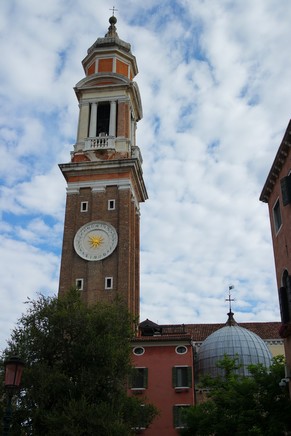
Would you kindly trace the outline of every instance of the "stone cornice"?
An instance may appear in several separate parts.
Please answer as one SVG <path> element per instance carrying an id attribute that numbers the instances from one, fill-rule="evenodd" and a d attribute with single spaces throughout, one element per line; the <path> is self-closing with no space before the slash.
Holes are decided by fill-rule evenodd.
<path id="1" fill-rule="evenodd" d="M 291 143 L 291 120 L 290 120 L 282 141 L 280 145 L 269 173 L 267 178 L 260 196 L 260 201 L 268 203 L 269 197 L 273 190 L 275 184 L 290 151 Z"/>
<path id="2" fill-rule="evenodd" d="M 88 162 L 83 162 L 60 164 L 59 166 L 68 184 L 68 193 L 77 192 L 78 187 L 89 187 L 97 189 L 108 186 L 117 186 L 124 187 L 124 184 L 127 184 L 129 189 L 132 191 L 137 203 L 144 202 L 148 197 L 142 174 L 142 169 L 138 159 L 125 159 L 123 160 L 111 160 Z"/>

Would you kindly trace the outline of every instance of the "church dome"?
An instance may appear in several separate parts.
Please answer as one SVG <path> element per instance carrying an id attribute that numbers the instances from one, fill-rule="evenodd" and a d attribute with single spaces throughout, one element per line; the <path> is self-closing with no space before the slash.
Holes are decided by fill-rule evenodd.
<path id="1" fill-rule="evenodd" d="M 238 326 L 233 317 L 233 313 L 230 311 L 228 320 L 225 326 L 216 331 L 206 338 L 199 349 L 198 358 L 198 376 L 209 374 L 214 377 L 219 375 L 223 375 L 223 370 L 215 365 L 227 355 L 232 358 L 238 357 L 238 364 L 242 366 L 235 373 L 246 376 L 250 375 L 248 369 L 248 365 L 260 363 L 267 367 L 270 366 L 272 356 L 265 342 L 256 334 L 242 327 Z"/>

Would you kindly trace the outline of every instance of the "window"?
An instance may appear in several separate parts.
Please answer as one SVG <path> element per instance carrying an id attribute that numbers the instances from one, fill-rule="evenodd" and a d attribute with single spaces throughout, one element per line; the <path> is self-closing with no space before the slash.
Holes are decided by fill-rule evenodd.
<path id="1" fill-rule="evenodd" d="M 76 288 L 80 290 L 84 290 L 83 289 L 84 280 L 81 278 L 77 279 L 76 280 Z"/>
<path id="2" fill-rule="evenodd" d="M 97 112 L 97 136 L 105 136 L 109 134 L 109 129 L 110 109 L 110 103 L 108 102 L 100 102 L 98 103 Z"/>
<path id="3" fill-rule="evenodd" d="M 88 201 L 82 201 L 81 204 L 80 211 L 83 212 L 87 212 L 88 210 Z"/>
<path id="4" fill-rule="evenodd" d="M 177 366 L 172 368 L 172 377 L 173 387 L 176 388 L 188 388 L 192 386 L 192 367 L 190 366 Z"/>
<path id="5" fill-rule="evenodd" d="M 105 277 L 105 289 L 112 289 L 113 287 L 113 278 L 111 277 Z"/>
<path id="6" fill-rule="evenodd" d="M 113 199 L 109 200 L 108 201 L 108 210 L 115 210 L 115 200 Z"/>
<path id="7" fill-rule="evenodd" d="M 145 349 L 142 347 L 136 347 L 133 349 L 133 353 L 136 355 L 143 355 L 145 353 Z"/>
<path id="8" fill-rule="evenodd" d="M 186 354 L 187 352 L 188 351 L 186 346 L 177 346 L 175 351 L 176 351 L 177 354 Z"/>
<path id="9" fill-rule="evenodd" d="M 136 367 L 132 369 L 132 370 L 129 382 L 130 387 L 132 390 L 137 389 L 135 390 L 141 389 L 145 389 L 147 388 L 148 380 L 148 368 L 142 367 Z"/>
<path id="10" fill-rule="evenodd" d="M 282 322 L 285 324 L 291 322 L 291 276 L 289 275 L 287 270 L 285 270 L 283 274 L 282 281 L 282 285 L 283 285 L 279 290 L 279 295 L 280 309 Z"/>
<path id="11" fill-rule="evenodd" d="M 277 233 L 281 227 L 282 223 L 280 207 L 279 199 L 278 199 L 275 204 L 273 210 L 273 214 L 274 222 L 275 232 Z"/>
<path id="12" fill-rule="evenodd" d="M 141 431 L 146 429 L 150 423 L 149 422 L 148 423 L 149 419 L 147 415 L 147 411 L 144 404 L 141 404 L 140 407 L 140 412 L 136 417 L 136 421 L 134 425 L 134 429 L 135 429 L 137 433 L 141 433 Z"/>
<path id="13" fill-rule="evenodd" d="M 282 196 L 282 200 L 283 206 L 285 206 L 291 203 L 291 176 L 289 175 L 285 177 L 284 177 L 280 180 Z"/>
<path id="14" fill-rule="evenodd" d="M 186 409 L 191 405 L 185 404 L 181 404 L 183 405 L 177 405 L 173 406 L 173 423 L 175 428 L 183 428 L 186 426 L 185 417 L 185 409 Z"/>

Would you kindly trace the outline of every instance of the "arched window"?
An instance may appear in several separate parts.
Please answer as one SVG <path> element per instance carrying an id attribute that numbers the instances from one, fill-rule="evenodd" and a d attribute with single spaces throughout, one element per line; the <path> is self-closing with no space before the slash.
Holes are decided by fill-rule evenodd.
<path id="1" fill-rule="evenodd" d="M 282 277 L 282 286 L 279 290 L 279 297 L 281 316 L 282 321 L 284 324 L 287 323 L 291 322 L 291 276 L 289 275 L 287 270 L 284 270 Z"/>

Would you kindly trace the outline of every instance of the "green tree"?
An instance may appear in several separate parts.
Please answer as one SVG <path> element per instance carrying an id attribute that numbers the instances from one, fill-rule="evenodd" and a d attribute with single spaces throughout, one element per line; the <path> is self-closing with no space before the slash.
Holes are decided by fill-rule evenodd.
<path id="1" fill-rule="evenodd" d="M 261 364 L 248 366 L 252 377 L 244 377 L 236 374 L 237 360 L 226 357 L 219 362 L 220 367 L 224 369 L 224 377 L 205 377 L 201 383 L 202 387 L 209 389 L 208 397 L 206 401 L 195 406 L 185 409 L 185 418 L 187 425 L 187 429 L 182 430 L 181 434 L 185 436 L 241 436 L 256 435 L 275 436 L 286 435 L 291 429 L 291 404 L 287 386 L 280 387 L 279 383 L 284 376 L 284 356 L 275 357 L 270 368 L 266 368 Z"/>
<path id="2" fill-rule="evenodd" d="M 14 407 L 11 430 L 11 435 L 57 435 L 80 436 L 84 435 L 119 436 L 132 434 L 132 429 L 138 426 L 140 419 L 149 425 L 157 412 L 152 405 L 141 406 L 141 400 L 126 396 L 126 382 L 130 369 L 130 339 L 132 335 L 132 321 L 121 303 L 117 301 L 111 304 L 100 304 L 88 306 L 83 303 L 78 290 L 71 290 L 62 298 L 39 296 L 37 300 L 29 301 L 27 313 L 23 314 L 13 331 L 2 359 L 9 355 L 17 355 L 26 362 L 21 388 Z M 2 414 L 4 405 L 2 402 Z"/>

